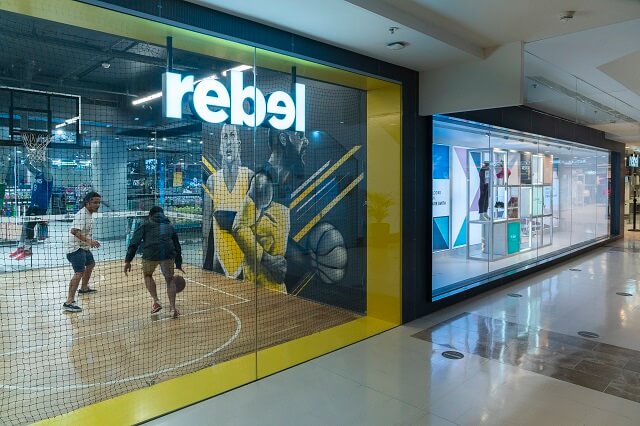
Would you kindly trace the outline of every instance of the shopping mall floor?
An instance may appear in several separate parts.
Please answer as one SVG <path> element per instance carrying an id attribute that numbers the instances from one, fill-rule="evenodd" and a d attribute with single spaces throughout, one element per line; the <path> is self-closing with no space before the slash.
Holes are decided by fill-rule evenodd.
<path id="1" fill-rule="evenodd" d="M 153 425 L 211 424 L 232 425 L 279 425 L 283 424 L 332 425 L 344 424 L 375 425 L 636 425 L 640 424 L 640 257 L 640 236 L 633 235 L 538 274 L 301 365 L 153 421 Z M 461 359 L 448 359 L 443 356 L 444 351 L 458 351 L 465 356 Z M 577 335 L 581 330 L 598 334 L 597 338 L 584 338 Z"/>

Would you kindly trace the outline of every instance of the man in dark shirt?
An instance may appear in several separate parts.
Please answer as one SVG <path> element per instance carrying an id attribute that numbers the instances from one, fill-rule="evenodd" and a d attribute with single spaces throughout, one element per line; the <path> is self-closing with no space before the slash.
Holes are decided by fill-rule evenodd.
<path id="1" fill-rule="evenodd" d="M 145 284 L 148 291 L 153 300 L 152 314 L 159 312 L 162 308 L 159 302 L 156 290 L 156 284 L 153 278 L 153 273 L 159 264 L 167 286 L 167 294 L 170 302 L 172 318 L 177 318 L 179 313 L 175 306 L 176 290 L 173 280 L 175 262 L 175 268 L 183 272 L 182 265 L 181 247 L 176 233 L 168 218 L 164 214 L 163 208 L 155 206 L 150 209 L 148 218 L 135 230 L 130 242 L 125 259 L 124 272 L 127 276 L 131 269 L 131 262 L 135 256 L 140 244 L 143 243 L 142 265 Z"/>

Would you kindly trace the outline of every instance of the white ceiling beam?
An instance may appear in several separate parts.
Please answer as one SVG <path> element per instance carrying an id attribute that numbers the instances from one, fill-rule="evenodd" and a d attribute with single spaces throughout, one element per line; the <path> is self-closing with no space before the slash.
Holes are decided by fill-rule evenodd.
<path id="1" fill-rule="evenodd" d="M 477 45 L 437 24 L 423 21 L 418 18 L 395 7 L 382 0 L 346 0 L 347 2 L 378 15 L 386 18 L 433 38 L 473 56 L 481 59 L 485 58 L 484 50 L 481 46 Z"/>

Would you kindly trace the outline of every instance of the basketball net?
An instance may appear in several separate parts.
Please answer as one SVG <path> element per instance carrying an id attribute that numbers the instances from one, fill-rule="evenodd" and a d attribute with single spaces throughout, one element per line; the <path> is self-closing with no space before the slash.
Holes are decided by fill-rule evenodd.
<path id="1" fill-rule="evenodd" d="M 46 151 L 47 151 L 47 147 L 51 141 L 51 135 L 49 135 L 38 133 L 22 133 L 22 140 L 27 150 L 27 156 L 31 159 L 36 162 L 45 162 L 47 158 Z"/>

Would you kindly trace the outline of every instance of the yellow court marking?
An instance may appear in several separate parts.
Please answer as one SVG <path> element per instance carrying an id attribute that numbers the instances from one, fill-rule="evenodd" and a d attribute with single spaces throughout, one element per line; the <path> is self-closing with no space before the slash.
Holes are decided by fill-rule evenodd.
<path id="1" fill-rule="evenodd" d="M 213 166 L 206 158 L 205 156 L 202 156 L 201 159 L 202 162 L 209 171 L 213 174 L 217 173 L 217 171 Z"/>
<path id="2" fill-rule="evenodd" d="M 298 204 L 322 182 L 337 169 L 350 157 L 362 147 L 358 145 L 355 146 L 349 151 L 335 164 L 330 168 L 319 178 L 299 195 L 297 198 L 292 201 L 290 205 L 290 209 L 292 209 Z"/>
<path id="3" fill-rule="evenodd" d="M 306 225 L 299 231 L 293 239 L 298 243 L 309 231 L 316 224 L 340 201 L 354 188 L 361 182 L 364 177 L 364 173 L 362 173 L 353 181 L 333 200 L 317 215 Z"/>

